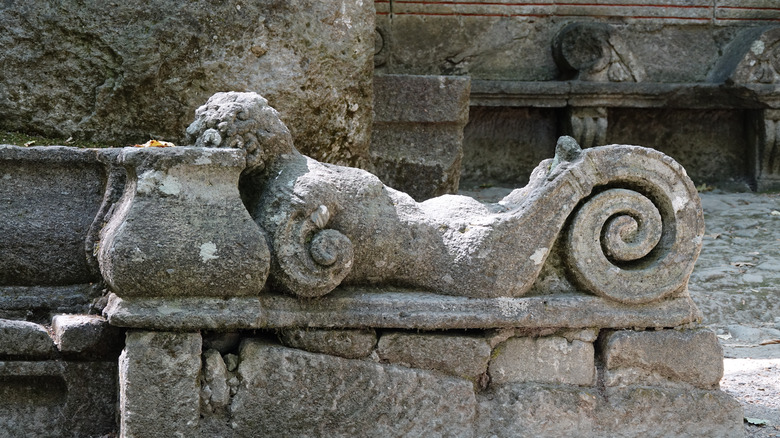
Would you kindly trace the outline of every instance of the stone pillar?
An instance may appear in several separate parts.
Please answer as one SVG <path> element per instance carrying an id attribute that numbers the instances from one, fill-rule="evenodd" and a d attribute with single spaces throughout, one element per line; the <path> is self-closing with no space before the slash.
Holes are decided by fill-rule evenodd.
<path id="1" fill-rule="evenodd" d="M 375 95 L 374 106 L 374 123 L 370 151 L 376 174 L 385 184 L 409 194 L 418 201 L 449 193 L 458 192 L 462 155 L 463 130 L 468 120 L 470 81 L 469 77 L 439 76 L 379 75 L 374 78 Z"/>
<path id="2" fill-rule="evenodd" d="M 757 191 L 775 190 L 780 189 L 780 110 L 776 109 L 767 109 L 769 110 L 758 111 L 754 121 L 756 131 L 755 134 L 755 150 L 756 158 L 755 163 L 756 181 Z"/>
<path id="3" fill-rule="evenodd" d="M 201 366 L 201 351 L 202 339 L 199 333 L 184 333 L 137 331 L 129 331 L 126 336 L 126 346 L 119 359 L 120 407 L 120 438 L 143 437 L 193 437 L 199 434 L 200 396 L 199 374 Z"/>
<path id="4" fill-rule="evenodd" d="M 604 145 L 606 144 L 607 129 L 608 127 L 607 108 L 601 107 L 570 107 L 567 111 L 567 118 L 564 122 L 566 134 L 575 138 L 582 148 L 587 148 Z"/>

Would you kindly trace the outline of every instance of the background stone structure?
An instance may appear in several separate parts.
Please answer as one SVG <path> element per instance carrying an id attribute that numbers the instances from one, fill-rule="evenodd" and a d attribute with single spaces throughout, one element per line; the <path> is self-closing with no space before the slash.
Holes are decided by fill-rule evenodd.
<path id="1" fill-rule="evenodd" d="M 468 75 L 472 77 L 470 122 L 464 133 L 463 179 L 469 186 L 489 182 L 505 185 L 523 185 L 539 156 L 549 156 L 554 139 L 563 133 L 573 135 L 585 146 L 616 143 L 649 145 L 670 155 L 683 164 L 697 184 L 705 182 L 723 186 L 769 189 L 780 187 L 775 111 L 780 105 L 776 92 L 780 67 L 777 31 L 780 7 L 772 0 L 677 0 L 617 2 L 609 0 L 495 2 L 403 1 L 377 0 L 376 4 L 378 35 L 375 62 L 378 73 Z"/>

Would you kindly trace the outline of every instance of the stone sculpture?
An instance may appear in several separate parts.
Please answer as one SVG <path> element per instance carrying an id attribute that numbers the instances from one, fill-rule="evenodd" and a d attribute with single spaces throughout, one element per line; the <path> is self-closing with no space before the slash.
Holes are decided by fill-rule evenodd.
<path id="1" fill-rule="evenodd" d="M 625 303 L 647 303 L 684 290 L 700 248 L 704 227 L 696 191 L 682 167 L 661 153 L 649 149 L 626 146 L 581 150 L 571 137 L 560 138 L 554 161 L 544 160 L 533 173 L 529 185 L 488 206 L 468 197 L 447 195 L 417 203 L 409 196 L 384 185 L 378 178 L 362 170 L 321 163 L 298 153 L 287 130 L 267 101 L 254 93 L 218 93 L 196 111 L 196 120 L 188 129 L 189 138 L 198 146 L 246 148 L 247 165 L 241 185 L 243 199 L 256 223 L 269 234 L 272 256 L 270 278 L 276 286 L 301 297 L 323 296 L 339 285 L 379 284 L 405 286 L 443 294 L 470 297 L 517 297 L 528 293 L 555 247 L 564 257 L 562 266 L 578 288 Z"/>

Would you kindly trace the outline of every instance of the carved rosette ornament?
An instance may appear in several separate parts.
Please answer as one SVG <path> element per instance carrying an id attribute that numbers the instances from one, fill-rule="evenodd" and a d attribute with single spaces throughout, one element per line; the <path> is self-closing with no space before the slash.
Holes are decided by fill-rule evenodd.
<path id="1" fill-rule="evenodd" d="M 626 43 L 617 33 L 616 29 L 610 25 L 598 23 L 581 23 L 577 22 L 566 25 L 557 33 L 553 40 L 553 56 L 563 75 L 570 79 L 600 82 L 642 82 L 646 75 L 644 69 L 637 61 Z"/>

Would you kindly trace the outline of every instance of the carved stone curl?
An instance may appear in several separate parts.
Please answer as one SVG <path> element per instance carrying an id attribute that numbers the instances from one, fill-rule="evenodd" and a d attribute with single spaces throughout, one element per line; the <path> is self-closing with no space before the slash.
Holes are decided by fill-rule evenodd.
<path id="1" fill-rule="evenodd" d="M 446 195 L 419 203 L 407 195 L 384 185 L 377 177 L 363 170 L 321 163 L 294 151 L 277 154 L 259 153 L 268 160 L 257 163 L 256 171 L 243 177 L 241 195 L 255 222 L 273 238 L 270 278 L 273 285 L 301 297 L 323 296 L 339 285 L 382 284 L 408 287 L 444 294 L 478 298 L 519 297 L 530 290 L 561 238 L 569 248 L 566 263 L 577 289 L 627 303 L 642 303 L 657 300 L 684 288 L 701 245 L 703 223 L 696 190 L 680 165 L 659 152 L 635 146 L 609 146 L 582 150 L 572 137 L 561 137 L 554 160 L 545 160 L 535 169 L 527 186 L 514 191 L 497 204 L 484 204 L 464 196 Z M 219 111 L 221 99 L 267 105 L 263 99 L 214 97 L 201 115 L 209 120 L 220 118 L 207 113 Z"/>

